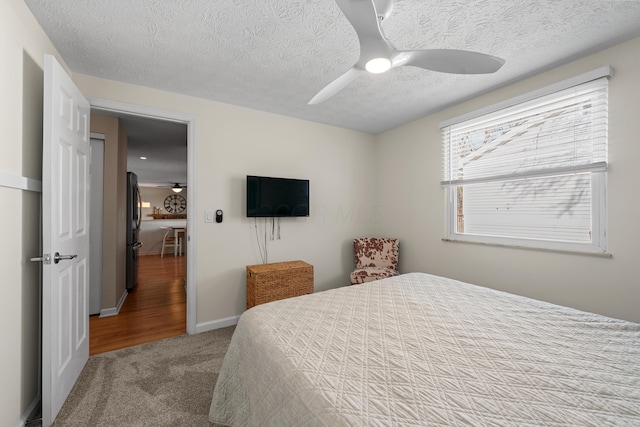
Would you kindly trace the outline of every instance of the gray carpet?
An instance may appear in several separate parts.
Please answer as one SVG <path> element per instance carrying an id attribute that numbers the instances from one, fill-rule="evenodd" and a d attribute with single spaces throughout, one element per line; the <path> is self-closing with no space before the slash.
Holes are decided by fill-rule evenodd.
<path id="1" fill-rule="evenodd" d="M 194 335 L 184 335 L 129 348 L 91 356 L 87 364 L 56 419 L 54 426 L 214 426 L 208 419 L 208 413 L 214 387 L 228 346 L 235 327 L 229 327 Z"/>

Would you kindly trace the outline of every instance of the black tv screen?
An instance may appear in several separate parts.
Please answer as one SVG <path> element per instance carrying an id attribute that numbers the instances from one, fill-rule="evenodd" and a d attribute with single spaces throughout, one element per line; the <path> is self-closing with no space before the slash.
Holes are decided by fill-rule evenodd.
<path id="1" fill-rule="evenodd" d="M 257 176 L 247 176 L 247 217 L 305 217 L 309 216 L 309 180 L 265 177 Z"/>

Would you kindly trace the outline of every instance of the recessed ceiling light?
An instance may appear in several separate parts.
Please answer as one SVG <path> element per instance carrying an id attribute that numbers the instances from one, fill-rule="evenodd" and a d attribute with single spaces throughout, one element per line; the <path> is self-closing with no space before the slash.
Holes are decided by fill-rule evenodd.
<path id="1" fill-rule="evenodd" d="M 382 57 L 376 58 L 370 60 L 366 63 L 365 68 L 368 72 L 376 74 L 383 73 L 387 71 L 391 68 L 392 62 L 387 58 Z"/>
<path id="2" fill-rule="evenodd" d="M 146 160 L 148 158 L 144 156 L 140 156 L 141 161 L 142 160 Z"/>

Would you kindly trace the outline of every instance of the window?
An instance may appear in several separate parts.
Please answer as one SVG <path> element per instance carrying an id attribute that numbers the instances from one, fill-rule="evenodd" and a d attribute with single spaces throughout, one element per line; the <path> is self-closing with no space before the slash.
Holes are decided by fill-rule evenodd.
<path id="1" fill-rule="evenodd" d="M 606 252 L 606 229 L 607 114 L 608 78 L 600 76 L 610 74 L 610 67 L 607 74 L 597 70 L 599 78 L 593 79 L 593 73 L 589 73 L 589 80 L 579 84 L 563 82 L 564 89 L 548 88 L 542 94 L 528 95 L 526 101 L 509 102 L 507 107 L 493 107 L 491 112 L 441 125 L 443 136 L 443 184 L 446 194 L 446 239 L 549 249 L 583 251 L 601 253 Z"/>

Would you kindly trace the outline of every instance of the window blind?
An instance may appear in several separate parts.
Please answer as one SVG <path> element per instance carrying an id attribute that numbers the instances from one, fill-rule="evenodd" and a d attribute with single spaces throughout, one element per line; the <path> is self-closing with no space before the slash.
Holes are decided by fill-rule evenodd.
<path id="1" fill-rule="evenodd" d="M 464 122 L 443 128 L 443 185 L 484 182 L 571 173 L 606 170 L 607 158 L 608 79 L 604 77 L 593 81 Z"/>
<path id="2" fill-rule="evenodd" d="M 608 78 L 603 77 L 443 127 L 443 171 L 441 183 L 448 191 L 447 218 L 447 238 L 466 240 L 468 236 L 486 236 L 499 239 L 518 239 L 526 241 L 563 242 L 603 248 L 607 159 L 608 119 Z"/>

